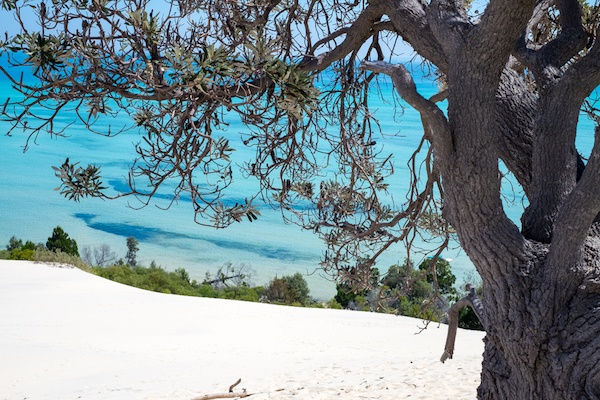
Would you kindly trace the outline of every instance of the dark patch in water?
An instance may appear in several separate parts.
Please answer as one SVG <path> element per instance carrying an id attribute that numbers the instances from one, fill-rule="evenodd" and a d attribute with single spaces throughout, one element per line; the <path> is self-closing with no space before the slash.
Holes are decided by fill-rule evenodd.
<path id="1" fill-rule="evenodd" d="M 206 238 L 194 235 L 190 235 L 168 231 L 158 228 L 149 228 L 140 226 L 121 223 L 103 222 L 93 221 L 99 216 L 95 214 L 75 213 L 75 217 L 84 221 L 90 228 L 124 237 L 134 237 L 143 242 L 162 244 L 169 240 L 169 245 L 188 250 L 193 250 L 181 245 L 175 244 L 171 241 L 184 239 L 193 240 L 203 240 L 221 248 L 225 251 L 233 249 L 249 252 L 270 259 L 290 261 L 309 260 L 315 260 L 314 255 L 298 251 L 291 251 L 283 247 L 266 245 L 262 246 L 244 242 L 237 240 L 214 238 Z"/>

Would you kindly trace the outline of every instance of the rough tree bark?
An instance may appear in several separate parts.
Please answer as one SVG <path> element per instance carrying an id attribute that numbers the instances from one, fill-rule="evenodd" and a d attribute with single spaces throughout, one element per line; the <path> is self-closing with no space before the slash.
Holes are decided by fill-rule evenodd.
<path id="1" fill-rule="evenodd" d="M 557 399 L 572 398 L 598 398 L 600 394 L 600 376 L 597 361 L 600 355 L 598 296 L 586 280 L 595 281 L 596 270 L 588 262 L 597 258 L 597 248 L 586 246 L 586 235 L 598 210 L 598 184 L 586 181 L 595 167 L 592 157 L 581 180 L 576 186 L 576 153 L 574 149 L 574 135 L 578 111 L 589 89 L 576 90 L 567 73 L 552 87 L 539 91 L 533 142 L 531 204 L 527 213 L 538 227 L 530 228 L 527 220 L 523 234 L 504 214 L 499 196 L 498 148 L 494 134 L 500 130 L 494 118 L 499 81 L 514 45 L 530 18 L 535 2 L 525 1 L 510 5 L 491 1 L 479 26 L 466 39 L 461 35 L 445 46 L 448 57 L 449 106 L 447 134 L 452 136 L 453 148 L 437 151 L 440 142 L 434 140 L 444 183 L 447 217 L 457 230 L 461 244 L 477 267 L 484 281 L 485 295 L 483 302 L 487 311 L 485 355 L 479 397 L 488 399 L 531 398 Z M 559 2 L 563 8 L 577 9 L 576 2 Z M 522 127 L 529 127 L 530 120 L 520 121 L 513 115 Z M 452 38 L 450 30 L 443 30 Z"/>
<path id="2" fill-rule="evenodd" d="M 491 1 L 478 26 L 470 26 L 452 2 L 432 1 L 428 8 L 430 30 L 444 50 L 435 55 L 448 80 L 448 119 L 441 120 L 435 107 L 417 94 L 408 76 L 400 80 L 401 69 L 366 64 L 366 68 L 391 75 L 400 95 L 423 114 L 425 121 L 442 120 L 437 124 L 429 123 L 436 160 L 443 182 L 445 215 L 457 232 L 462 245 L 483 278 L 486 339 L 481 385 L 477 395 L 483 399 L 559 399 L 600 398 L 600 325 L 598 271 L 599 231 L 592 225 L 599 208 L 600 187 L 596 173 L 600 146 L 597 141 L 583 175 L 577 182 L 578 155 L 575 149 L 576 124 L 583 100 L 598 84 L 598 39 L 583 58 L 572 61 L 582 51 L 588 40 L 582 29 L 580 9 L 576 1 L 563 0 L 555 4 L 560 13 L 561 34 L 541 48 L 516 48 L 537 4 L 533 1 L 508 2 Z M 499 158 L 515 173 L 531 202 L 524 216 L 522 233 L 505 215 L 500 199 Z M 508 64 L 513 52 L 534 72 L 539 98 L 535 98 Z M 425 57 L 433 47 L 421 37 L 411 40 L 406 37 Z M 415 2 L 412 7 L 426 9 Z"/>

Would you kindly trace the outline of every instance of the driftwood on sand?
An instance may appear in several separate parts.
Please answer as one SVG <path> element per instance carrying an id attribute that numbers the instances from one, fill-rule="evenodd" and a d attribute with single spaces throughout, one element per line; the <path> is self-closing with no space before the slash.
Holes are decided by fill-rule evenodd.
<path id="1" fill-rule="evenodd" d="M 243 398 L 251 396 L 252 394 L 247 393 L 244 388 L 241 393 L 239 392 L 234 392 L 234 388 L 241 383 L 241 378 L 229 387 L 229 391 L 226 393 L 209 394 L 195 397 L 191 400 L 210 400 L 214 399 L 235 398 Z"/>

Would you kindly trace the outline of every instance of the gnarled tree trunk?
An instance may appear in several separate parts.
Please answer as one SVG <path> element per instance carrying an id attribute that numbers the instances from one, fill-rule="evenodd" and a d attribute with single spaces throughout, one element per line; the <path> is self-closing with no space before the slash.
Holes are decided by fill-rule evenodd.
<path id="1" fill-rule="evenodd" d="M 589 89 L 575 83 L 576 68 L 553 82 L 546 82 L 539 92 L 533 129 L 532 182 L 528 191 L 531 203 L 525 215 L 523 233 L 505 216 L 500 199 L 497 135 L 502 130 L 494 117 L 498 108 L 494 95 L 501 86 L 499 79 L 512 48 L 498 45 L 496 32 L 481 35 L 474 43 L 467 41 L 448 66 L 449 95 L 448 134 L 452 137 L 453 149 L 439 152 L 439 162 L 445 189 L 446 215 L 458 232 L 463 247 L 475 264 L 482 277 L 485 291 L 483 302 L 486 309 L 486 342 L 481 385 L 477 394 L 483 399 L 513 399 L 517 398 L 566 399 L 600 397 L 600 325 L 599 298 L 596 283 L 599 243 L 596 230 L 590 228 L 598 209 L 599 185 L 593 179 L 597 165 L 597 145 L 581 179 L 577 182 L 577 154 L 574 141 L 579 108 Z M 508 19 L 494 22 L 506 35 L 518 35 L 531 14 L 511 15 L 506 11 Z M 530 121 L 515 113 L 513 122 L 527 130 Z"/>
<path id="2" fill-rule="evenodd" d="M 429 31 L 446 56 L 438 64 L 448 78 L 448 114 L 445 120 L 432 103 L 419 96 L 406 72 L 399 68 L 366 66 L 373 70 L 389 74 L 402 97 L 420 112 L 433 143 L 436 163 L 444 183 L 444 215 L 456 229 L 462 246 L 483 278 L 486 339 L 481 385 L 477 393 L 480 399 L 559 399 L 600 398 L 600 287 L 598 277 L 600 242 L 599 231 L 591 226 L 600 208 L 600 187 L 597 172 L 600 146 L 596 144 L 583 174 L 578 173 L 581 162 L 575 148 L 575 136 L 579 110 L 584 99 L 598 83 L 597 44 L 579 61 L 567 69 L 558 69 L 582 50 L 581 17 L 576 2 L 556 1 L 561 13 L 562 31 L 552 45 L 538 50 L 520 49 L 520 61 L 535 72 L 537 97 L 509 65 L 510 58 L 534 11 L 535 1 L 520 1 L 502 10 L 502 1 L 490 2 L 482 21 L 473 30 L 449 23 L 458 13 L 445 2 L 432 2 L 428 12 L 439 17 L 436 24 L 429 18 Z M 503 159 L 522 186 L 531 203 L 524 216 L 522 232 L 504 213 L 500 195 L 499 159 Z M 410 42 L 425 55 L 432 49 L 425 36 Z"/>

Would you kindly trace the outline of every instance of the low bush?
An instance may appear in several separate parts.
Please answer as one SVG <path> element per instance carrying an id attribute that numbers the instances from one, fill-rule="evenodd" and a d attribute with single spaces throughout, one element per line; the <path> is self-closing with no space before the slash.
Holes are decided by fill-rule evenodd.
<path id="1" fill-rule="evenodd" d="M 154 264 L 149 268 L 139 266 L 132 268 L 127 265 L 117 265 L 106 267 L 93 267 L 92 272 L 99 276 L 124 284 L 142 289 L 163 293 L 202 297 L 232 299 L 245 301 L 258 302 L 264 290 L 262 287 L 248 287 L 244 286 L 234 287 L 227 287 L 223 289 L 216 289 L 209 284 L 203 283 L 199 283 L 195 280 L 191 280 L 187 271 L 183 268 L 179 268 L 173 271 L 167 271 L 161 267 Z"/>
<path id="2" fill-rule="evenodd" d="M 79 256 L 72 255 L 65 253 L 60 250 L 53 251 L 39 246 L 33 251 L 33 260 L 39 262 L 55 263 L 59 264 L 70 265 L 84 270 L 89 271 L 89 267 L 81 260 Z"/>

